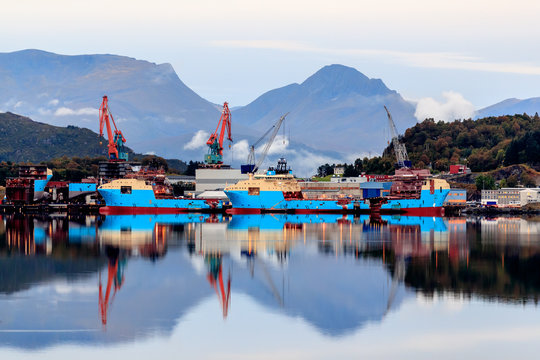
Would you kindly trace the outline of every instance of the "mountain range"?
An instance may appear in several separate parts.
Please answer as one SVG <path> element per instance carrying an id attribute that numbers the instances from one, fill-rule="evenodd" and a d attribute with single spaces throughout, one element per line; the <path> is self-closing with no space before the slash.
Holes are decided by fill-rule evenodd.
<path id="1" fill-rule="evenodd" d="M 110 107 L 117 124 L 127 139 L 127 145 L 137 152 L 154 153 L 165 157 L 189 160 L 201 160 L 207 150 L 206 139 L 215 128 L 220 116 L 221 106 L 203 99 L 182 82 L 170 64 L 158 64 L 117 55 L 59 55 L 38 50 L 25 50 L 11 53 L 0 53 L 0 110 L 21 114 L 39 122 L 60 126 L 72 125 L 98 131 L 98 109 L 103 95 L 108 95 Z M 249 146 L 277 121 L 281 115 L 288 113 L 284 132 L 271 148 L 269 162 L 280 156 L 286 156 L 295 169 L 307 173 L 322 163 L 352 161 L 355 157 L 381 153 L 388 141 L 387 119 L 383 104 L 389 108 L 399 133 L 415 124 L 415 104 L 404 100 L 398 92 L 390 89 L 379 79 L 371 79 L 353 68 L 341 65 L 330 65 L 322 68 L 300 84 L 295 83 L 266 92 L 245 106 L 235 107 L 232 112 L 234 146 L 225 155 L 225 161 L 237 165 L 246 160 Z M 525 100 L 510 99 L 478 111 L 479 116 L 521 112 L 533 113 L 540 102 L 537 98 Z"/>
<path id="2" fill-rule="evenodd" d="M 525 99 L 520 99 L 512 98 L 504 100 L 500 102 L 477 111 L 476 118 L 482 118 L 491 116 L 495 116 L 510 115 L 527 113 L 529 115 L 535 115 L 535 113 L 540 112 L 540 97 L 533 98 Z"/>
<path id="3" fill-rule="evenodd" d="M 167 143 L 171 147 L 178 148 L 178 143 L 173 138 L 183 135 L 189 136 L 198 129 L 215 127 L 219 114 L 218 108 L 196 94 L 181 81 L 170 64 L 157 65 L 152 63 L 121 56 L 109 55 L 91 55 L 69 56 L 59 55 L 37 50 L 25 50 L 17 52 L 0 54 L 0 110 L 14 112 L 31 118 L 37 121 L 59 126 L 73 125 L 98 131 L 98 111 L 103 95 L 108 95 L 110 108 L 118 126 L 127 138 L 130 147 L 140 152 L 158 152 L 164 156 L 181 155 L 168 147 L 160 148 L 157 144 Z"/>
<path id="4" fill-rule="evenodd" d="M 341 65 L 332 65 L 324 67 L 300 84 L 292 84 L 265 93 L 251 103 L 233 112 L 235 122 L 244 126 L 260 130 L 264 130 L 282 114 L 289 112 L 288 123 L 291 138 L 314 148 L 330 151 L 339 151 L 347 153 L 381 152 L 387 143 L 381 140 L 387 127 L 387 116 L 383 106 L 386 105 L 392 113 L 397 127 L 404 130 L 416 123 L 414 116 L 414 106 L 402 98 L 396 91 L 388 89 L 380 79 L 370 79 L 355 69 Z"/>

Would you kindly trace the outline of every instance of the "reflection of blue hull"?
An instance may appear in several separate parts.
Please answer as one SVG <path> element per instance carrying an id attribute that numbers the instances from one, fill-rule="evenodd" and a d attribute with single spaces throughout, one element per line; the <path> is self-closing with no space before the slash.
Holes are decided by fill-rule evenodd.
<path id="1" fill-rule="evenodd" d="M 348 221 L 356 223 L 369 223 L 370 216 L 366 215 L 362 215 L 356 218 L 351 215 L 329 214 L 263 214 L 259 215 L 253 214 L 239 214 L 233 215 L 228 227 L 229 229 L 242 230 L 247 230 L 251 228 L 257 228 L 261 230 L 279 230 L 284 228 L 286 224 L 308 224 L 337 223 L 340 221 Z M 431 232 L 429 231 L 444 232 L 448 230 L 443 218 L 439 217 L 405 216 L 400 216 L 382 215 L 381 220 L 387 225 L 410 226 L 419 226 L 421 232 Z"/>
<path id="2" fill-rule="evenodd" d="M 390 225 L 409 226 L 419 226 L 421 231 L 424 232 L 434 231 L 437 232 L 444 232 L 448 231 L 447 227 L 442 217 L 433 217 L 411 216 L 396 216 L 384 215 L 380 218 L 386 222 Z"/>
<path id="3" fill-rule="evenodd" d="M 208 220 L 212 216 L 207 214 L 183 213 L 185 214 L 170 214 L 148 215 L 107 215 L 100 229 L 104 230 L 123 231 L 127 230 L 140 231 L 153 231 L 156 224 L 168 225 L 177 225 L 191 223 L 202 223 Z M 215 217 L 221 222 L 221 215 L 213 215 Z"/>
<path id="4" fill-rule="evenodd" d="M 369 211 L 369 204 L 363 201 L 349 201 L 348 203 L 337 200 L 331 200 L 321 199 L 317 200 L 295 199 L 286 200 L 281 191 L 262 191 L 257 195 L 249 195 L 247 190 L 234 190 L 230 191 L 224 191 L 231 201 L 233 209 L 242 210 L 283 211 L 288 211 L 300 213 L 338 212 L 359 210 Z M 381 208 L 382 211 L 408 212 L 420 215 L 427 215 L 434 214 L 441 209 L 445 199 L 450 190 L 446 189 L 435 190 L 433 194 L 428 190 L 422 190 L 420 199 L 389 199 L 387 203 L 383 204 Z"/>

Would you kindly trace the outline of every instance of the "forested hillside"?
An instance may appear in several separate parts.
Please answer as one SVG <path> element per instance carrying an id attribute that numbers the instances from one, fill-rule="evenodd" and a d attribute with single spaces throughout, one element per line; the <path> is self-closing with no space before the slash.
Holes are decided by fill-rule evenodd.
<path id="1" fill-rule="evenodd" d="M 0 114 L 0 161 L 23 162 L 38 162 L 66 156 L 70 157 L 74 156 L 87 157 L 106 156 L 106 142 L 101 144 L 97 134 L 88 129 L 74 126 L 60 127 L 37 122 L 22 116 L 8 112 Z M 133 152 L 128 148 L 131 157 Z"/>
<path id="2" fill-rule="evenodd" d="M 473 172 L 491 171 L 501 167 L 516 164 L 526 164 L 536 167 L 540 166 L 540 118 L 537 113 L 533 116 L 516 114 L 512 116 L 489 117 L 476 120 L 469 120 L 449 122 L 436 122 L 431 119 L 427 119 L 406 130 L 401 140 L 406 146 L 409 157 L 414 167 L 424 168 L 430 165 L 434 171 L 448 171 L 451 164 L 467 164 Z M 357 159 L 354 164 L 346 164 L 345 176 L 357 176 L 360 172 L 387 174 L 393 174 L 395 159 L 391 143 L 380 157 Z M 332 166 L 327 164 L 319 167 L 318 176 L 324 176 L 332 173 Z"/>
<path id="3" fill-rule="evenodd" d="M 511 116 L 491 117 L 475 120 L 454 121 L 450 123 L 438 122 L 428 119 L 406 130 L 402 140 L 406 145 L 411 161 L 418 167 L 423 167 L 431 163 L 434 170 L 447 171 L 450 164 L 465 163 L 475 172 L 493 170 L 498 167 L 521 163 L 535 164 L 540 163 L 540 118 L 537 114 L 530 116 L 524 114 Z M 392 148 L 385 149 L 386 154 L 391 152 Z"/>
<path id="4" fill-rule="evenodd" d="M 54 180 L 65 180 L 76 181 L 89 176 L 97 176 L 99 161 L 106 161 L 106 140 L 101 139 L 102 145 L 97 134 L 88 129 L 73 126 L 61 127 L 36 122 L 26 117 L 7 112 L 8 113 L 0 113 L 0 186 L 5 185 L 5 178 L 17 176 L 19 163 L 46 164 L 54 173 Z M 140 161 L 145 165 L 159 165 L 167 171 L 173 173 L 182 173 L 187 170 L 187 163 L 177 159 L 164 159 L 157 156 L 137 154 L 128 148 L 129 158 L 134 161 Z"/>

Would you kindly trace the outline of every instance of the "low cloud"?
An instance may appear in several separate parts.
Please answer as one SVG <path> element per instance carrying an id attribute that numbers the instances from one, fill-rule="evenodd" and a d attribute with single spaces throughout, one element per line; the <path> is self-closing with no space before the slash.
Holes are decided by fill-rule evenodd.
<path id="1" fill-rule="evenodd" d="M 268 152 L 268 155 L 283 154 L 287 152 L 289 144 L 289 139 L 285 136 L 281 135 L 277 135 L 272 143 Z M 261 149 L 261 153 L 264 148 L 262 146 Z"/>
<path id="2" fill-rule="evenodd" d="M 192 138 L 187 144 L 185 144 L 183 148 L 186 150 L 193 150 L 204 147 L 210 135 L 209 133 L 203 130 L 198 130 Z"/>
<path id="3" fill-rule="evenodd" d="M 429 97 L 420 99 L 417 104 L 415 115 L 418 121 L 422 121 L 428 118 L 432 118 L 437 121 L 441 120 L 449 122 L 458 119 L 466 119 L 474 117 L 475 112 L 474 105 L 463 97 L 461 94 L 451 91 L 447 91 L 442 94 L 445 101 L 441 102 Z"/>
<path id="4" fill-rule="evenodd" d="M 262 171 L 269 166 L 275 166 L 279 157 L 285 157 L 294 174 L 300 177 L 309 177 L 315 174 L 319 166 L 327 163 L 334 164 L 343 163 L 345 159 L 339 159 L 321 154 L 317 154 L 305 149 L 299 149 L 291 148 L 288 138 L 280 135 L 276 137 L 269 151 L 266 159 L 261 165 L 260 171 Z M 260 157 L 260 153 L 264 150 L 261 146 L 256 152 Z"/>
<path id="5" fill-rule="evenodd" d="M 301 150 L 297 151 L 292 151 L 289 157 L 291 161 L 290 164 L 295 164 L 292 165 L 293 171 L 297 176 L 304 177 L 309 177 L 316 174 L 318 167 L 326 163 L 330 164 L 334 164 L 343 163 L 343 159 L 338 159 L 331 157 L 319 154 L 315 154 L 309 151 L 305 150 Z"/>
<path id="6" fill-rule="evenodd" d="M 249 153 L 249 145 L 247 139 L 243 139 L 233 144 L 231 149 L 234 154 L 234 157 L 237 158 L 242 159 L 242 161 L 246 161 Z"/>
<path id="7" fill-rule="evenodd" d="M 359 159 L 370 158 L 374 156 L 369 152 L 362 152 L 360 153 L 355 153 L 347 155 L 346 154 L 345 162 L 353 164 L 357 160 L 355 159 Z M 375 155 L 378 156 L 378 155 L 379 154 Z"/>
<path id="8" fill-rule="evenodd" d="M 57 116 L 69 116 L 90 115 L 94 115 L 98 116 L 100 114 L 99 113 L 98 109 L 90 108 L 73 109 L 65 107 L 60 107 L 55 111 L 54 115 Z"/>
<path id="9" fill-rule="evenodd" d="M 57 106 L 59 104 L 59 100 L 58 99 L 54 99 L 50 101 L 49 102 L 48 104 L 52 106 Z"/>
<path id="10" fill-rule="evenodd" d="M 38 107 L 38 112 L 39 114 L 44 116 L 47 115 L 51 115 L 52 113 L 53 112 L 49 109 L 44 108 L 40 107 L 39 109 Z"/>

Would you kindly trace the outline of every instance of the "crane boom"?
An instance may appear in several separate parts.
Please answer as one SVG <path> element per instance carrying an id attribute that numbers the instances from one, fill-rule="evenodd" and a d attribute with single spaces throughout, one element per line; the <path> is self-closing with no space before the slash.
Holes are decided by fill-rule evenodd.
<path id="1" fill-rule="evenodd" d="M 269 133 L 275 128 L 276 124 L 273 124 L 258 140 L 251 145 L 250 146 L 249 152 L 246 165 L 241 165 L 241 171 L 243 174 L 246 173 L 250 173 L 254 172 L 255 166 L 255 149 L 259 144 L 262 140 L 264 140 Z"/>
<path id="2" fill-rule="evenodd" d="M 260 158 L 255 167 L 253 171 L 255 173 L 259 168 L 262 163 L 265 159 L 274 140 L 282 124 L 286 117 L 289 113 L 287 111 L 287 113 L 280 117 L 280 118 L 276 123 L 273 128 L 273 130 L 269 138 L 267 143 L 266 143 Z"/>
<path id="3" fill-rule="evenodd" d="M 399 141 L 398 133 L 395 124 L 389 111 L 385 105 L 384 107 L 387 114 L 389 126 L 391 134 L 391 139 L 393 146 L 396 158 L 397 164 L 399 168 L 404 168 L 402 167 L 411 168 L 411 163 L 409 160 L 407 152 L 404 144 Z"/>
<path id="4" fill-rule="evenodd" d="M 105 125 L 107 129 L 108 143 L 108 156 L 109 160 L 114 161 L 122 160 L 127 161 L 128 157 L 127 151 L 124 150 L 124 144 L 126 141 L 121 131 L 117 129 L 114 119 L 110 110 L 108 106 L 108 97 L 103 95 L 103 100 L 99 110 L 100 131 L 99 136 L 103 138 L 103 129 Z M 112 129 L 110 122 L 112 122 L 114 129 L 114 135 Z"/>
<path id="5" fill-rule="evenodd" d="M 205 163 L 209 165 L 218 165 L 223 164 L 223 143 L 226 129 L 227 131 L 227 139 L 232 142 L 231 127 L 231 114 L 226 101 L 223 106 L 222 113 L 215 131 L 211 135 L 207 141 L 207 145 L 209 146 L 209 151 L 205 158 Z"/>

